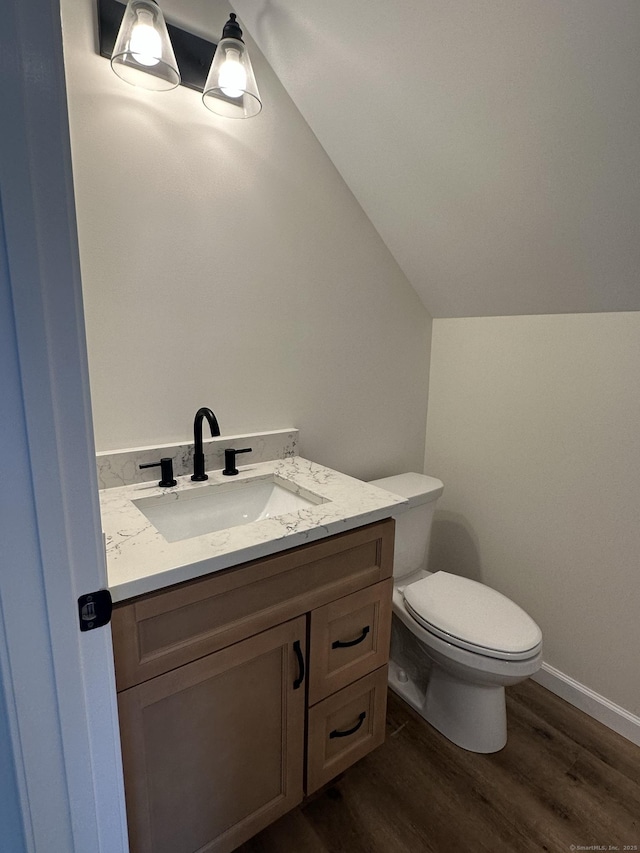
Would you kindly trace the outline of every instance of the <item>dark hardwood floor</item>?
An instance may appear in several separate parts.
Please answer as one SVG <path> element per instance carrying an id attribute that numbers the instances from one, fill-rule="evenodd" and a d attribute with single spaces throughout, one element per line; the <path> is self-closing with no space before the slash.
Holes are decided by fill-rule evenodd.
<path id="1" fill-rule="evenodd" d="M 640 851 L 640 749 L 533 682 L 528 681 L 507 690 L 509 737 L 506 748 L 492 755 L 476 755 L 457 748 L 429 726 L 391 691 L 389 695 L 386 743 L 353 767 L 333 784 L 239 848 L 239 853 L 477 853 L 527 853 L 534 850 L 555 853 L 584 849 Z"/>

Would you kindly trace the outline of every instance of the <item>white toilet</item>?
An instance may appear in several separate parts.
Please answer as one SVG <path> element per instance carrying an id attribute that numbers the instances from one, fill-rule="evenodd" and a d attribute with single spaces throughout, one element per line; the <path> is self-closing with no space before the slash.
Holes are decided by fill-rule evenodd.
<path id="1" fill-rule="evenodd" d="M 432 520 L 436 502 L 445 487 L 440 480 L 422 474 L 408 473 L 372 481 L 372 485 L 408 499 L 408 504 L 397 509 L 394 563 L 393 621 L 389 685 L 430 723 L 455 744 L 473 752 L 490 753 L 503 749 L 507 739 L 505 686 L 515 684 L 534 674 L 542 663 L 542 635 L 539 627 L 524 610 L 500 593 L 478 582 L 442 571 L 428 572 L 426 568 Z"/>

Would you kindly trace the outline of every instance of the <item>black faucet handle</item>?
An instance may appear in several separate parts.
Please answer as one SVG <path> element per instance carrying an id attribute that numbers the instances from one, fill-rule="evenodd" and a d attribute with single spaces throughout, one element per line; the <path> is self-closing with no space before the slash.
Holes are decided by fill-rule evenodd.
<path id="1" fill-rule="evenodd" d="M 161 467 L 161 479 L 158 484 L 160 487 L 171 487 L 177 485 L 177 481 L 174 479 L 173 472 L 173 460 L 169 457 L 163 457 L 159 462 L 140 464 L 139 467 L 141 469 L 157 467 Z"/>
<path id="2" fill-rule="evenodd" d="M 236 466 L 236 462 L 235 458 L 238 453 L 248 453 L 252 452 L 252 448 L 238 449 L 229 448 L 231 449 L 225 449 L 225 467 L 221 474 L 228 476 L 237 475 L 239 472 Z"/>

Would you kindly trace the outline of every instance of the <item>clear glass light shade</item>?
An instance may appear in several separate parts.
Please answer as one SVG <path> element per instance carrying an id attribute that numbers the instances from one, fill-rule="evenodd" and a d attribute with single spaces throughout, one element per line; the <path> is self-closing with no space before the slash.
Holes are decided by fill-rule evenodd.
<path id="1" fill-rule="evenodd" d="M 232 118 L 247 118 L 257 115 L 262 108 L 262 104 L 250 60 L 243 42 L 235 38 L 223 38 L 217 46 L 203 92 L 203 102 L 208 109 L 221 116 Z"/>
<path id="2" fill-rule="evenodd" d="M 181 77 L 162 12 L 157 4 L 151 0 L 129 0 L 124 15 L 114 47 L 111 59 L 111 67 L 118 76 L 133 85 L 156 91 L 170 90 L 179 85 Z"/>

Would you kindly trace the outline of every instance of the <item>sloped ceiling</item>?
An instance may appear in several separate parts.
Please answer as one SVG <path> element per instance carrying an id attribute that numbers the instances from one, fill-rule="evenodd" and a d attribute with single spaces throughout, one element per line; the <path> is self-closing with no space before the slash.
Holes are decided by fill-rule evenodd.
<path id="1" fill-rule="evenodd" d="M 640 310 L 640 1 L 628 0 L 346 0 L 234 0 L 242 24 L 258 44 L 299 109 L 431 313 L 437 317 Z"/>

